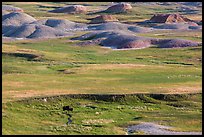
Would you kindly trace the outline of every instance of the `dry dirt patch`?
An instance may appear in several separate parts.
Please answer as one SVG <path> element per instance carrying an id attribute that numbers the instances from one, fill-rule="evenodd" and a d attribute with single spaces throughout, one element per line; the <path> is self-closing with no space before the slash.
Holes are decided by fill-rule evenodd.
<path id="1" fill-rule="evenodd" d="M 138 64 L 101 64 L 103 65 L 99 64 L 87 64 L 89 65 L 85 65 L 85 69 L 94 69 L 94 70 L 98 69 L 96 70 L 101 69 L 123 69 L 132 68 L 141 67 L 145 67 L 148 65 Z"/>
<path id="2" fill-rule="evenodd" d="M 167 90 L 169 94 L 173 94 L 188 93 L 193 93 L 191 92 L 196 93 L 202 91 L 202 87 L 193 87 L 184 86 L 180 87 L 168 89 L 165 90 Z"/>
<path id="3" fill-rule="evenodd" d="M 23 82 L 15 82 L 9 81 L 11 82 L 3 82 L 2 85 L 7 86 L 20 87 L 22 87 L 26 84 Z"/>

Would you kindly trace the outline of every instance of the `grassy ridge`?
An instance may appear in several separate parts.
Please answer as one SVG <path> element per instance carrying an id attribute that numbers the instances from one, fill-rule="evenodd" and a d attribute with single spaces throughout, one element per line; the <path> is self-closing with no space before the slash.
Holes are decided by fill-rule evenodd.
<path id="1" fill-rule="evenodd" d="M 201 114 L 202 116 L 201 94 L 194 94 L 184 95 L 189 99 L 179 97 L 174 95 L 170 95 L 163 101 L 155 99 L 148 95 L 142 94 L 137 95 L 127 95 L 123 97 L 118 97 L 118 99 L 113 101 L 104 101 L 99 98 L 92 100 L 80 98 L 72 98 L 68 96 L 48 97 L 46 102 L 41 99 L 29 99 L 21 101 L 4 103 L 3 106 L 3 134 L 61 134 L 59 135 L 68 134 L 124 134 L 128 131 L 124 129 L 129 125 L 136 124 L 142 121 L 156 122 L 156 123 L 164 125 L 174 126 L 176 131 L 201 131 Z M 62 105 L 71 105 L 74 109 L 74 111 L 70 113 L 73 115 L 72 119 L 73 121 L 71 125 L 65 126 L 67 119 L 66 113 L 62 111 Z M 95 110 L 89 106 L 96 107 Z"/>

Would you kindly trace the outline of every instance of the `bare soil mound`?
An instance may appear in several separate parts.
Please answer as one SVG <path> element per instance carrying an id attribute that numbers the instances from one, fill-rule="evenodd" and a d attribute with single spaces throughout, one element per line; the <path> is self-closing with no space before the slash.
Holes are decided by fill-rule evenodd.
<path id="1" fill-rule="evenodd" d="M 73 38 L 73 40 L 93 40 L 95 39 L 108 38 L 106 37 L 116 34 L 112 31 L 93 31 L 95 32 L 91 32 L 78 37 Z"/>
<path id="2" fill-rule="evenodd" d="M 183 5 L 192 6 L 198 7 L 202 7 L 202 2 L 181 2 Z"/>
<path id="3" fill-rule="evenodd" d="M 9 5 L 2 5 L 2 11 L 15 12 L 24 12 L 23 9 L 19 8 L 20 7 L 16 7 Z"/>
<path id="4" fill-rule="evenodd" d="M 2 33 L 4 36 L 7 32 L 8 33 L 15 31 L 19 26 L 15 26 L 11 25 L 7 26 L 6 25 L 2 25 Z"/>
<path id="5" fill-rule="evenodd" d="M 103 46 L 110 47 L 114 49 L 134 48 L 142 48 L 149 47 L 151 44 L 151 38 L 139 37 L 135 36 L 130 33 L 126 33 L 122 31 L 102 31 L 98 32 L 92 32 L 81 36 L 75 39 L 76 40 L 89 40 L 87 43 L 87 41 L 84 43 L 80 43 L 80 45 L 88 44 L 92 45 L 93 44 L 99 44 Z"/>
<path id="6" fill-rule="evenodd" d="M 158 25 L 153 27 L 153 28 L 160 29 L 175 29 L 180 30 L 195 29 L 200 29 L 203 27 L 199 27 L 198 24 L 192 22 L 190 23 L 176 23 L 166 24 L 168 23 L 160 24 Z"/>
<path id="7" fill-rule="evenodd" d="M 93 24 L 91 23 L 95 24 L 100 23 L 112 22 L 116 22 L 119 20 L 114 17 L 115 16 L 109 15 L 100 15 L 96 17 L 90 20 L 92 21 L 89 23 Z"/>
<path id="8" fill-rule="evenodd" d="M 107 38 L 108 39 L 103 40 L 100 44 L 104 46 L 118 49 L 133 48 L 137 48 L 139 49 L 149 47 L 151 46 L 151 40 L 150 38 L 140 37 L 128 35 L 120 34 L 116 34 L 118 35 L 112 35 Z"/>
<path id="9" fill-rule="evenodd" d="M 19 27 L 18 27 L 15 29 L 11 30 L 4 34 L 4 36 L 10 37 L 25 38 L 32 34 L 35 30 L 35 25 L 25 24 L 27 25 L 23 25 Z"/>
<path id="10" fill-rule="evenodd" d="M 125 31 L 129 31 L 139 33 L 148 32 L 153 30 L 151 28 L 141 27 L 133 25 L 130 25 L 118 22 L 106 22 L 108 23 L 104 23 L 97 25 L 93 25 L 88 27 L 89 30 L 114 30 L 121 31 L 121 30 Z"/>
<path id="11" fill-rule="evenodd" d="M 175 48 L 190 47 L 199 46 L 200 44 L 200 43 L 188 40 L 176 39 L 162 39 L 164 40 L 159 40 L 158 43 L 155 44 L 157 44 L 159 48 Z"/>
<path id="12" fill-rule="evenodd" d="M 34 21 L 36 21 L 36 19 L 29 15 L 25 13 L 17 12 L 12 12 L 3 16 L 2 17 L 2 25 L 8 26 L 10 25 L 15 26 L 19 26 L 26 23 L 30 23 Z"/>
<path id="13" fill-rule="evenodd" d="M 94 25 L 87 27 L 91 30 L 127 30 L 128 29 L 128 25 L 126 24 L 121 23 L 117 22 L 109 22 L 100 24 L 96 25 Z"/>
<path id="14" fill-rule="evenodd" d="M 81 13 L 86 13 L 87 12 L 87 8 L 85 6 L 81 5 L 70 5 L 72 6 L 61 7 L 63 8 L 58 8 L 54 10 L 49 11 L 49 12 L 58 13 L 68 13 L 72 14 Z"/>
<path id="15" fill-rule="evenodd" d="M 130 4 L 126 3 L 120 3 L 115 5 L 114 5 L 105 10 L 105 12 L 113 13 L 117 13 L 126 12 L 132 9 L 132 6 Z"/>
<path id="16" fill-rule="evenodd" d="M 130 26 L 129 25 L 128 30 L 136 33 L 144 33 L 149 32 L 153 30 L 153 28 L 142 27 L 138 26 Z"/>
<path id="17" fill-rule="evenodd" d="M 12 31 L 16 29 L 20 26 L 24 24 L 30 23 L 34 21 L 36 21 L 36 19 L 25 13 L 16 12 L 12 12 L 4 15 L 2 15 L 2 34 L 4 34 L 8 32 Z"/>
<path id="18" fill-rule="evenodd" d="M 87 25 L 86 24 L 78 23 L 73 22 L 65 19 L 42 19 L 44 20 L 39 20 L 32 23 L 33 24 L 44 25 L 54 28 L 59 29 L 65 31 L 74 31 L 81 30 L 85 30 L 87 29 Z"/>
<path id="19" fill-rule="evenodd" d="M 26 24 L 24 25 L 23 25 L 12 31 L 10 31 L 4 34 L 7 37 L 25 38 L 52 38 L 68 36 L 72 35 L 72 33 L 65 32 L 54 28 L 43 25 L 30 24 Z"/>
<path id="20" fill-rule="evenodd" d="M 190 41 L 191 40 L 173 39 L 160 39 L 144 37 L 140 37 L 136 36 L 131 33 L 127 33 L 123 31 L 94 31 L 96 32 L 91 32 L 83 35 L 72 40 L 82 40 L 86 42 L 82 42 L 78 44 L 80 45 L 91 45 L 98 44 L 106 47 L 110 47 L 114 49 L 118 49 L 135 48 L 137 49 L 146 48 L 154 45 L 158 47 L 159 48 L 177 48 L 186 47 L 199 46 L 200 44 L 201 43 Z"/>
<path id="21" fill-rule="evenodd" d="M 3 16 L 2 21 L 2 32 L 3 36 L 17 38 L 34 38 L 32 39 L 39 38 L 54 38 L 59 37 L 70 36 L 74 34 L 71 31 L 83 30 L 86 30 L 87 28 L 87 24 L 77 23 L 64 19 L 48 19 L 38 20 L 36 21 L 35 19 L 24 13 L 14 13 L 14 15 L 10 13 Z M 23 20 L 20 20 L 16 17 L 19 17 Z"/>
<path id="22" fill-rule="evenodd" d="M 153 16 L 150 20 L 151 22 L 158 23 L 175 23 L 185 22 L 189 22 L 193 21 L 179 14 L 157 14 Z"/>

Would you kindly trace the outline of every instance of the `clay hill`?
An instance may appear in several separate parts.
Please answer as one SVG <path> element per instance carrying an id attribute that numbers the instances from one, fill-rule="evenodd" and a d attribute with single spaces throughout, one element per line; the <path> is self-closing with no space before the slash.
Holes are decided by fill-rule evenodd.
<path id="1" fill-rule="evenodd" d="M 6 14 L 2 15 L 2 34 L 7 33 L 5 32 L 11 31 L 24 24 L 30 23 L 34 21 L 36 21 L 36 19 L 29 15 L 25 13 L 19 12 L 13 12 Z"/>
<path id="2" fill-rule="evenodd" d="M 194 29 L 195 30 L 202 29 L 202 26 L 200 26 L 196 23 L 192 22 L 183 22 L 185 23 L 181 22 L 183 23 L 169 23 L 171 24 L 167 23 L 169 24 L 165 23 L 159 24 L 153 27 L 153 28 L 158 29 L 168 29 L 183 30 Z"/>
<path id="3" fill-rule="evenodd" d="M 82 23 L 77 23 L 64 19 L 43 19 L 41 20 L 33 21 L 30 23 L 24 23 L 18 26 L 13 26 L 11 25 L 7 26 L 3 26 L 3 28 L 7 28 L 5 29 L 10 31 L 6 31 L 2 32 L 6 37 L 25 38 L 33 38 L 31 39 L 38 38 L 52 38 L 68 36 L 71 36 L 75 33 L 71 33 L 74 31 L 78 31 L 78 30 L 82 31 L 87 29 L 87 25 Z"/>
<path id="4" fill-rule="evenodd" d="M 119 20 L 114 17 L 115 16 L 109 15 L 100 15 L 96 17 L 91 19 L 90 25 L 91 24 L 103 23 L 110 22 L 116 22 Z"/>
<path id="5" fill-rule="evenodd" d="M 126 12 L 132 9 L 132 6 L 130 4 L 126 3 L 119 3 L 117 4 L 112 6 L 105 10 L 105 12 L 113 13 L 117 13 Z"/>
<path id="6" fill-rule="evenodd" d="M 159 23 L 176 23 L 187 22 L 191 22 L 193 21 L 179 14 L 157 14 L 153 16 L 150 20 L 150 22 Z"/>
<path id="7" fill-rule="evenodd" d="M 152 28 L 142 27 L 139 26 L 126 24 L 118 22 L 106 22 L 108 23 L 103 23 L 95 25 L 92 25 L 88 26 L 88 29 L 91 30 L 100 30 L 98 31 L 105 30 L 109 30 L 122 31 L 129 32 L 142 33 L 149 32 L 153 30 Z"/>
<path id="8" fill-rule="evenodd" d="M 96 32 L 91 32 L 83 35 L 79 37 L 73 38 L 73 40 L 85 40 L 77 45 L 83 46 L 86 45 L 93 45 L 98 44 L 106 47 L 110 47 L 114 49 L 118 49 L 135 48 L 139 49 L 144 48 L 151 47 L 149 46 L 157 45 L 158 48 L 175 48 L 186 47 L 199 46 L 200 43 L 188 40 L 176 39 L 159 39 L 146 37 L 142 37 L 136 36 L 130 33 L 127 33 L 123 31 L 100 31 Z"/>
<path id="9" fill-rule="evenodd" d="M 2 11 L 13 12 L 24 12 L 23 9 L 19 8 L 20 7 L 16 7 L 9 5 L 2 5 Z"/>
<path id="10" fill-rule="evenodd" d="M 70 36 L 74 34 L 66 32 L 44 25 L 30 24 L 25 24 L 15 29 L 4 34 L 4 36 L 8 37 L 23 38 L 53 38 L 59 37 Z"/>
<path id="11" fill-rule="evenodd" d="M 43 20 L 39 20 L 31 23 L 33 24 L 44 25 L 54 28 L 59 29 L 65 31 L 74 31 L 81 30 L 85 30 L 87 29 L 87 25 L 82 23 L 77 23 L 64 19 L 41 19 Z"/>
<path id="12" fill-rule="evenodd" d="M 87 12 L 87 8 L 85 6 L 81 5 L 70 5 L 72 6 L 61 7 L 63 8 L 58 8 L 54 10 L 49 11 L 49 12 L 58 13 L 66 13 L 73 14 L 82 13 L 86 13 Z"/>
<path id="13" fill-rule="evenodd" d="M 17 12 L 11 12 L 11 13 L 3 15 L 2 18 L 2 25 L 5 25 L 9 26 L 7 25 L 19 26 L 26 23 L 30 23 L 34 21 L 36 21 L 36 19 L 29 15 L 25 13 Z"/>
<path id="14" fill-rule="evenodd" d="M 150 38 L 140 37 L 135 36 L 130 33 L 129 33 L 122 31 L 101 31 L 97 32 L 92 32 L 81 36 L 74 39 L 72 40 L 83 40 L 92 39 L 87 41 L 86 41 L 79 44 L 80 45 L 86 45 L 98 44 L 106 47 L 110 47 L 114 49 L 134 48 L 145 48 L 150 46 L 151 40 Z"/>
<path id="15" fill-rule="evenodd" d="M 33 38 L 31 39 L 40 38 L 52 38 L 68 36 L 72 36 L 74 34 L 70 31 L 84 30 L 87 29 L 87 24 L 77 23 L 64 19 L 47 19 L 37 20 L 31 16 L 25 13 L 21 12 L 13 12 L 9 13 L 6 11 L 2 16 L 2 33 L 3 37 L 22 38 Z"/>
<path id="16" fill-rule="evenodd" d="M 190 47 L 199 46 L 200 44 L 200 43 L 189 40 L 177 39 L 159 39 L 158 41 L 154 43 L 154 41 L 151 43 L 154 44 L 158 45 L 158 48 L 177 48 Z"/>

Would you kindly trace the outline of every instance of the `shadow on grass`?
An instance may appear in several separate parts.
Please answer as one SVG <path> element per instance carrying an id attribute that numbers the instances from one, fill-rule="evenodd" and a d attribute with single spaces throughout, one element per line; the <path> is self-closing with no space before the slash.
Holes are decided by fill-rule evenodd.
<path id="1" fill-rule="evenodd" d="M 2 53 L 2 55 L 4 55 L 16 57 L 21 57 L 25 58 L 29 61 L 42 61 L 42 55 L 31 54 L 27 53 Z"/>

